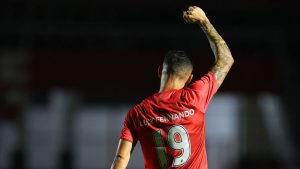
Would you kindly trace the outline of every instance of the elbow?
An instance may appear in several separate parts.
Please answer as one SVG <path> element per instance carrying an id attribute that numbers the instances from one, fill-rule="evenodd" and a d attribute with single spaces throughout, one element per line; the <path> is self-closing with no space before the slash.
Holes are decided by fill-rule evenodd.
<path id="1" fill-rule="evenodd" d="M 125 169 L 127 166 L 129 159 L 129 157 L 126 157 L 121 155 L 117 155 L 115 158 L 112 166 L 111 169 Z"/>
<path id="2" fill-rule="evenodd" d="M 231 66 L 232 65 L 234 64 L 234 60 L 231 54 L 229 56 L 228 54 L 225 60 L 226 64 Z"/>
<path id="3" fill-rule="evenodd" d="M 231 55 L 229 62 L 232 66 L 233 65 L 235 61 L 234 60 L 232 56 Z"/>
<path id="4" fill-rule="evenodd" d="M 228 59 L 226 64 L 228 67 L 228 69 L 232 69 L 230 68 L 232 67 L 234 63 L 234 59 L 231 57 L 232 58 Z"/>
<path id="5" fill-rule="evenodd" d="M 222 65 L 231 67 L 234 63 L 234 60 L 232 56 L 230 55 L 225 56 L 227 57 L 222 57 L 221 59 L 216 62 L 218 62 Z"/>
<path id="6" fill-rule="evenodd" d="M 224 65 L 232 65 L 234 62 L 234 60 L 230 51 L 225 51 L 227 52 L 222 52 L 218 53 L 217 57 L 216 58 L 216 62 L 219 62 L 223 64 Z"/>
<path id="7" fill-rule="evenodd" d="M 115 161 L 119 162 L 123 162 L 127 160 L 128 158 L 122 155 L 116 155 L 115 160 Z"/>

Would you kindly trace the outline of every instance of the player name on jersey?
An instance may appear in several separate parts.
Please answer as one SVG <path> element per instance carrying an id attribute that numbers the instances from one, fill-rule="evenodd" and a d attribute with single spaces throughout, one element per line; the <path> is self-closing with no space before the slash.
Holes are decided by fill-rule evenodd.
<path id="1" fill-rule="evenodd" d="M 166 114 L 166 116 L 159 116 L 147 119 L 140 122 L 140 125 L 141 127 L 146 126 L 150 124 L 153 124 L 159 122 L 168 122 L 173 121 L 177 119 L 186 118 L 190 116 L 194 116 L 195 111 L 193 110 L 195 109 L 190 109 L 182 112 L 171 114 Z"/>

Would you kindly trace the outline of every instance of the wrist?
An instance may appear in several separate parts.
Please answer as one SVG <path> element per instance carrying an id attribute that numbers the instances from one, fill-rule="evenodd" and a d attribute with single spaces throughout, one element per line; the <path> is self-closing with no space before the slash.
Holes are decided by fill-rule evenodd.
<path id="1" fill-rule="evenodd" d="M 197 23 L 200 27 L 201 25 L 201 27 L 206 25 L 210 23 L 207 17 L 206 19 L 198 20 Z"/>

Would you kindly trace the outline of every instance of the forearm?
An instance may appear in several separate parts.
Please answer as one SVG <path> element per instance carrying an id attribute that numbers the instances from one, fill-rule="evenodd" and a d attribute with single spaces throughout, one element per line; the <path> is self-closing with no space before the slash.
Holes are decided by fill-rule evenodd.
<path id="1" fill-rule="evenodd" d="M 215 59 L 216 61 L 221 60 L 228 61 L 233 60 L 230 50 L 227 45 L 223 38 L 222 38 L 213 26 L 208 19 L 199 24 L 202 29 L 206 35 L 209 41 L 211 47 L 215 56 Z"/>
<path id="2" fill-rule="evenodd" d="M 220 85 L 223 81 L 226 75 L 230 69 L 234 61 L 229 48 L 224 40 L 219 34 L 207 18 L 206 20 L 199 24 L 202 29 L 206 35 L 208 39 L 213 52 L 215 56 L 215 64 L 212 68 L 211 70 L 215 75 Z"/>

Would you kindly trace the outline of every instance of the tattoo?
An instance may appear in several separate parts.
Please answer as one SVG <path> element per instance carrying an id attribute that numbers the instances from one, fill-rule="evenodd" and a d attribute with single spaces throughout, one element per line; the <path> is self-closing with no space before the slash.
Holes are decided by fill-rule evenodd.
<path id="1" fill-rule="evenodd" d="M 218 33 L 208 19 L 207 21 L 201 23 L 200 25 L 202 29 L 206 35 L 209 41 L 211 47 L 215 56 L 215 63 L 211 70 L 214 74 L 216 78 L 218 84 L 218 88 L 222 84 L 232 65 L 234 61 L 229 48 L 228 47 L 226 43 L 223 39 Z"/>

